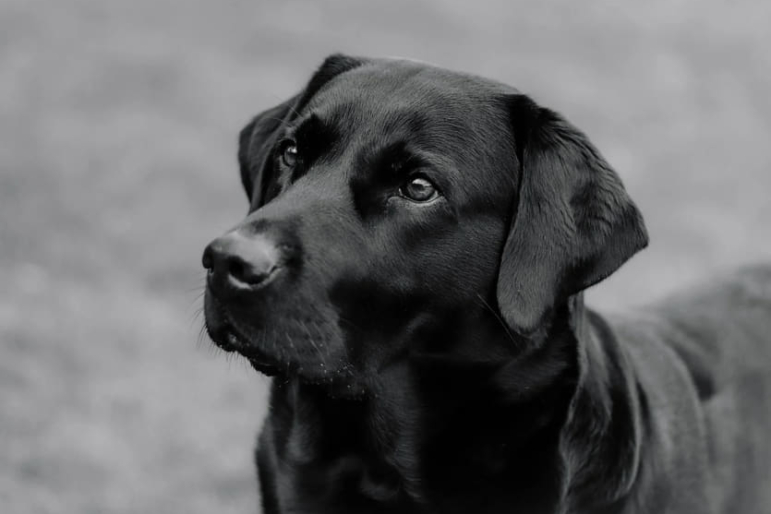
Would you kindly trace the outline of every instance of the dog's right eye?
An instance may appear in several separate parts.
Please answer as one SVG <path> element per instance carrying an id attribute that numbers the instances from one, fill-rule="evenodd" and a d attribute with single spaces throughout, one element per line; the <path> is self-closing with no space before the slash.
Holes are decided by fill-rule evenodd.
<path id="1" fill-rule="evenodd" d="M 438 191 L 433 183 L 425 177 L 417 176 L 412 178 L 400 188 L 399 192 L 403 196 L 414 202 L 424 203 L 436 199 L 439 195 Z"/>
<path id="2" fill-rule="evenodd" d="M 298 159 L 298 152 L 297 143 L 292 140 L 287 140 L 282 143 L 279 150 L 279 154 L 282 162 L 285 166 L 292 168 L 292 167 L 296 166 Z"/>

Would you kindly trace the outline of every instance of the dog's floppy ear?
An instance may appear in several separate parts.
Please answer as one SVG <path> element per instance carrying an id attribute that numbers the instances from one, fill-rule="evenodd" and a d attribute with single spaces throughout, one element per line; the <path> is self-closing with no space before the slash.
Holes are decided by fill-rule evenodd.
<path id="1" fill-rule="evenodd" d="M 277 177 L 273 176 L 272 152 L 276 145 L 278 135 L 282 126 L 299 114 L 315 94 L 334 78 L 363 64 L 364 60 L 339 54 L 335 54 L 328 57 L 317 70 L 303 90 L 286 101 L 255 116 L 241 131 L 239 137 L 238 159 L 242 184 L 250 200 L 252 209 L 257 209 L 272 199 L 278 192 Z"/>
<path id="2" fill-rule="evenodd" d="M 497 286 L 497 298 L 501 313 L 509 326 L 522 336 L 533 339 L 543 337 L 555 308 L 569 297 L 607 277 L 638 251 L 647 246 L 648 238 L 641 214 L 626 192 L 619 177 L 589 141 L 585 135 L 553 111 L 540 107 L 524 95 L 512 95 L 507 102 L 514 130 L 515 146 L 519 162 L 519 193 L 510 231 L 502 255 Z"/>
<path id="3" fill-rule="evenodd" d="M 276 193 L 268 190 L 275 188 L 275 184 L 271 184 L 272 180 L 271 152 L 276 143 L 276 135 L 280 127 L 288 119 L 299 94 L 288 100 L 257 115 L 239 133 L 238 159 L 242 184 L 253 208 L 258 208 L 269 200 L 268 196 Z"/>

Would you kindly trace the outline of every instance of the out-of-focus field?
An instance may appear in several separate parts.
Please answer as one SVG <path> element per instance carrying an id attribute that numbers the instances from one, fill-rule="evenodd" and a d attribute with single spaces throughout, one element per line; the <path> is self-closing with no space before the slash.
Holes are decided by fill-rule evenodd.
<path id="1" fill-rule="evenodd" d="M 647 217 L 652 246 L 589 296 L 596 306 L 621 307 L 651 299 L 684 284 L 739 263 L 771 259 L 771 3 L 706 1 L 588 2 L 493 2 L 392 0 L 387 2 L 100 0 L 3 0 L 0 4 L 0 513 L 228 513 L 256 511 L 257 494 L 251 457 L 254 435 L 264 414 L 266 381 L 243 364 L 196 343 L 199 331 L 200 253 L 206 242 L 242 217 L 246 207 L 235 165 L 235 134 L 252 114 L 293 94 L 326 54 L 333 52 L 411 57 L 508 81 L 562 112 L 589 134 L 621 174 Z"/>

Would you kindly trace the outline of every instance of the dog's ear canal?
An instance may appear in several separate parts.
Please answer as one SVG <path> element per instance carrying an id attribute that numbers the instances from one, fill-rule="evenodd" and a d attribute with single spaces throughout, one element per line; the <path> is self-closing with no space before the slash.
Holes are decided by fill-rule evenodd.
<path id="1" fill-rule="evenodd" d="M 500 311 L 508 325 L 525 338 L 538 339 L 548 330 L 554 310 L 569 297 L 606 278 L 637 252 L 647 246 L 648 236 L 641 214 L 625 190 L 619 177 L 589 141 L 585 135 L 553 111 L 540 107 L 525 95 L 513 95 L 506 100 L 512 122 L 516 151 L 519 163 L 519 191 L 509 233 L 501 259 L 497 288 L 497 297 Z"/>
<path id="2" fill-rule="evenodd" d="M 238 159 L 242 184 L 249 199 L 252 211 L 259 208 L 278 194 L 278 185 L 272 165 L 272 151 L 276 146 L 281 127 L 300 113 L 316 93 L 331 80 L 341 74 L 364 64 L 364 59 L 337 54 L 328 57 L 316 71 L 302 91 L 284 102 L 257 115 L 240 131 L 239 138 Z"/>

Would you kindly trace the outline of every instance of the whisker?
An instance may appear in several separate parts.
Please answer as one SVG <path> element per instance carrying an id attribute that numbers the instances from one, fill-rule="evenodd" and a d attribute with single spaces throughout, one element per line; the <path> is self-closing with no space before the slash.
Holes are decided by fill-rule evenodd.
<path id="1" fill-rule="evenodd" d="M 346 318 L 341 315 L 338 315 L 338 319 L 342 322 L 359 332 L 362 333 L 364 332 L 363 329 L 352 321 Z"/>
<path id="2" fill-rule="evenodd" d="M 308 325 L 304 321 L 301 324 L 306 334 L 311 345 L 315 348 L 321 362 L 321 366 L 326 370 L 327 369 L 325 355 L 317 341 L 317 331 L 315 330 L 312 332 Z M 314 329 L 316 324 L 313 324 Z"/>
<path id="3" fill-rule="evenodd" d="M 280 123 L 282 123 L 286 120 L 283 119 L 271 116 L 263 116 L 262 119 L 267 120 L 271 120 L 276 121 Z"/>
<path id="4" fill-rule="evenodd" d="M 266 92 L 270 95 L 274 97 L 274 99 L 275 99 L 281 103 L 282 103 L 288 100 L 281 99 L 284 98 L 272 92 Z M 289 110 L 297 116 L 298 116 L 299 118 L 300 114 L 292 105 L 288 105 Z M 285 120 L 278 120 L 283 122 Z"/>
<path id="5" fill-rule="evenodd" d="M 205 288 L 201 288 L 201 289 L 190 301 L 187 307 L 188 309 L 192 308 L 202 299 L 205 294 Z"/>
<path id="6" fill-rule="evenodd" d="M 204 282 L 198 285 L 188 288 L 183 291 L 186 293 L 190 293 L 198 291 L 205 289 L 206 284 L 205 283 L 205 279 Z"/>
<path id="7" fill-rule="evenodd" d="M 202 320 L 203 311 L 203 307 L 198 307 L 193 313 L 190 318 L 190 328 L 191 328 Z"/>
<path id="8" fill-rule="evenodd" d="M 197 335 L 196 342 L 196 346 L 199 350 L 205 345 L 205 339 L 208 335 L 206 324 L 202 323 Z M 216 348 L 216 346 L 207 344 L 205 346 L 209 348 Z"/>
<path id="9" fill-rule="evenodd" d="M 319 356 L 322 360 L 323 363 L 324 361 L 324 357 L 321 349 L 315 341 L 313 336 L 310 333 L 307 326 L 304 321 L 303 323 L 302 320 L 300 323 L 303 328 L 306 332 L 307 336 L 308 334 L 309 341 L 313 348 L 315 349 Z"/>
<path id="10" fill-rule="evenodd" d="M 476 296 L 480 302 L 483 307 L 490 311 L 500 324 L 504 330 L 507 336 L 515 345 L 519 345 L 518 341 L 511 332 L 509 327 L 496 310 L 490 306 L 488 302 L 483 298 L 481 294 L 477 293 Z"/>

